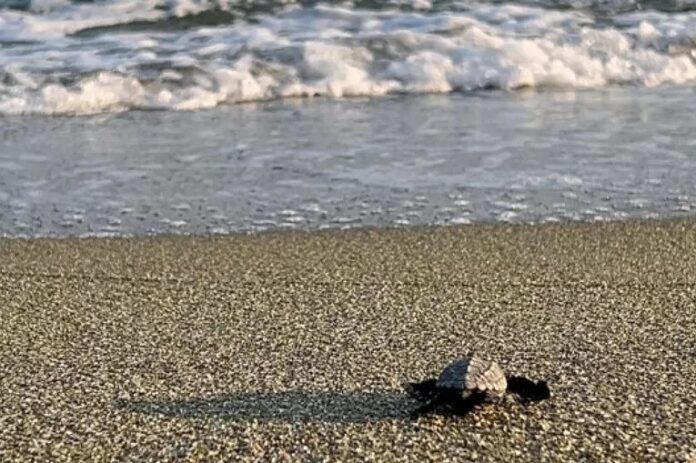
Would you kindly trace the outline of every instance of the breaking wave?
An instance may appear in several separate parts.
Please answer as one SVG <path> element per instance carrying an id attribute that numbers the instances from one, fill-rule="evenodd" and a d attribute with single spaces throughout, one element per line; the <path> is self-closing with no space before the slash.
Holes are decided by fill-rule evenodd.
<path id="1" fill-rule="evenodd" d="M 690 85 L 696 81 L 696 12 L 691 1 L 658 2 L 621 0 L 529 1 L 520 3 L 412 0 L 333 2 L 198 0 L 119 0 L 84 2 L 84 0 L 0 1 L 0 68 L 0 114 L 88 114 L 136 109 L 161 110 L 190 110 L 257 100 L 322 96 L 335 97 L 422 93 L 470 92 L 485 89 L 556 88 L 579 89 L 618 85 L 649 87 L 661 85 Z"/>

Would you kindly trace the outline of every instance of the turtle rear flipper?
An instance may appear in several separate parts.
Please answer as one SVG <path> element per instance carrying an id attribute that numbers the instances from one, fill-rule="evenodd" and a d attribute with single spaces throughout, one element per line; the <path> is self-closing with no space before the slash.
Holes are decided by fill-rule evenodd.
<path id="1" fill-rule="evenodd" d="M 438 390 L 435 394 L 433 398 L 411 413 L 411 418 L 416 419 L 424 415 L 435 412 L 445 416 L 456 416 L 463 417 L 473 410 L 478 406 L 486 403 L 487 393 L 480 391 L 475 391 L 465 397 L 461 396 L 458 391 Z"/>
<path id="2" fill-rule="evenodd" d="M 464 416 L 475 409 L 478 406 L 482 405 L 486 403 L 488 399 L 488 395 L 484 392 L 476 391 L 469 395 L 469 396 L 458 401 L 452 406 L 452 414 L 458 416 Z"/>
<path id="3" fill-rule="evenodd" d="M 423 405 L 418 408 L 410 413 L 410 418 L 415 420 L 424 415 L 429 414 L 439 409 L 443 405 L 447 403 L 447 397 L 443 395 L 434 394 L 434 396 Z"/>
<path id="4" fill-rule="evenodd" d="M 507 390 L 512 393 L 517 394 L 522 402 L 534 402 L 544 400 L 550 398 L 550 390 L 546 381 L 541 380 L 536 382 L 524 377 L 518 376 L 511 376 L 507 378 Z"/>
<path id="5" fill-rule="evenodd" d="M 437 392 L 436 383 L 436 379 L 429 379 L 415 383 L 405 383 L 403 386 L 409 396 L 419 401 L 424 402 L 431 400 L 435 397 Z"/>

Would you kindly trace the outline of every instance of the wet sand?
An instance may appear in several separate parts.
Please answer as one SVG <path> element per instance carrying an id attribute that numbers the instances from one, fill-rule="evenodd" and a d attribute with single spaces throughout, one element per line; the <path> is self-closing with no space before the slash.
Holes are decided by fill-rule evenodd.
<path id="1" fill-rule="evenodd" d="M 694 461 L 696 451 L 696 220 L 661 222 L 632 222 L 601 225 L 490 226 L 300 233 L 272 233 L 255 236 L 113 239 L 1 240 L 0 249 L 0 461 L 200 461 L 239 460 L 262 461 L 448 461 Z M 428 377 L 453 358 L 472 349 L 494 358 L 509 372 L 549 380 L 553 399 L 527 408 L 512 403 L 483 409 L 463 418 L 427 417 L 414 422 L 406 417 L 415 404 L 403 395 L 401 382 Z"/>

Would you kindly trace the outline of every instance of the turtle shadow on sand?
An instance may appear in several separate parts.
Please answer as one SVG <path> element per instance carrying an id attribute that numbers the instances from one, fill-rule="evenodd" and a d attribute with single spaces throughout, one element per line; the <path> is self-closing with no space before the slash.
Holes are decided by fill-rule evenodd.
<path id="1" fill-rule="evenodd" d="M 120 399 L 116 401 L 115 406 L 124 411 L 174 418 L 188 418 L 211 417 L 240 421 L 260 420 L 265 421 L 362 423 L 393 419 L 409 418 L 409 401 L 401 391 L 395 390 L 368 392 L 357 391 L 351 392 L 321 392 L 299 391 L 271 392 L 248 392 L 203 398 L 196 398 L 185 400 L 154 399 L 150 400 L 132 400 Z"/>
<path id="2" fill-rule="evenodd" d="M 422 416 L 433 413 L 444 415 L 462 416 L 487 403 L 500 403 L 506 395 L 525 405 L 551 398 L 550 390 L 545 380 L 534 381 L 521 376 L 506 376 L 498 364 L 471 353 L 451 363 L 435 378 L 430 378 L 419 382 L 403 384 L 406 394 L 399 390 L 337 392 L 333 391 L 322 391 L 246 392 L 213 397 L 182 400 L 116 400 L 116 408 L 130 412 L 177 418 L 213 417 L 238 421 L 259 420 L 263 421 L 361 423 L 392 419 L 417 419 Z M 417 401 L 420 405 L 416 410 L 410 409 L 409 401 Z"/>

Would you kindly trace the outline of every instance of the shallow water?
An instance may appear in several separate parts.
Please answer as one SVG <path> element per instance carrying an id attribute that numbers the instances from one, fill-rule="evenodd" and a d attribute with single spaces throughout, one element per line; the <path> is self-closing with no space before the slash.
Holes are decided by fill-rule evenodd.
<path id="1" fill-rule="evenodd" d="M 373 98 L 288 100 L 227 106 L 203 112 L 140 111 L 84 117 L 6 116 L 0 126 L 0 233 L 9 236 L 243 232 L 282 228 L 303 229 L 495 222 L 583 221 L 682 216 L 696 210 L 696 143 L 691 103 L 696 91 L 688 86 L 653 89 L 614 88 L 588 91 L 501 92 L 491 91 L 460 95 L 400 96 Z"/>
<path id="2" fill-rule="evenodd" d="M 696 77 L 696 3 L 692 0 L 522 0 L 518 2 L 457 0 L 357 0 L 352 2 L 305 0 L 0 0 L 0 233 L 11 236 L 177 233 L 221 233 L 275 229 L 495 222 L 535 222 L 662 217 L 689 214 L 696 207 L 693 106 Z"/>

